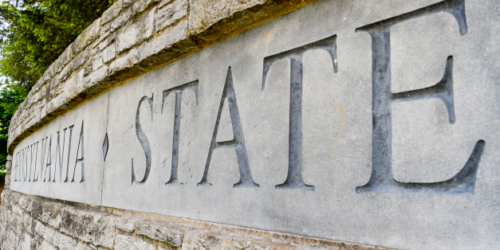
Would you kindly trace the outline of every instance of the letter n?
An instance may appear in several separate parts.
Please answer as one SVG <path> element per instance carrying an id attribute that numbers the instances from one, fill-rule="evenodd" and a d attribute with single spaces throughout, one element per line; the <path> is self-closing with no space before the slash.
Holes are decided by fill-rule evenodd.
<path id="1" fill-rule="evenodd" d="M 85 182 L 84 165 L 84 122 L 82 119 L 82 122 L 79 139 L 78 145 L 76 153 L 76 157 L 73 172 L 73 176 L 71 182 L 75 182 L 75 178 L 76 168 L 79 163 L 81 164 L 81 178 L 80 183 L 81 183 Z"/>

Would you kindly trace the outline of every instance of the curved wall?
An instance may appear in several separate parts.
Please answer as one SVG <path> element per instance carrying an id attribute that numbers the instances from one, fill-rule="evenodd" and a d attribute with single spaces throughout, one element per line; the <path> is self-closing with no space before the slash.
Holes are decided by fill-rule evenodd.
<path id="1" fill-rule="evenodd" d="M 498 84 L 500 59 L 498 9 L 495 1 L 457 0 L 381 1 L 376 5 L 363 1 L 326 0 L 316 1 L 163 1 L 119 1 L 81 35 L 49 69 L 13 118 L 9 141 L 12 163 L 10 190 L 4 195 L 8 201 L 2 209 L 19 220 L 2 217 L 4 236 L 12 243 L 59 247 L 62 243 L 35 229 L 58 233 L 85 247 L 147 249 L 164 247 L 231 249 L 244 248 L 295 249 L 376 248 L 371 246 L 408 249 L 491 249 L 497 245 L 500 232 L 498 186 L 500 173 Z"/>

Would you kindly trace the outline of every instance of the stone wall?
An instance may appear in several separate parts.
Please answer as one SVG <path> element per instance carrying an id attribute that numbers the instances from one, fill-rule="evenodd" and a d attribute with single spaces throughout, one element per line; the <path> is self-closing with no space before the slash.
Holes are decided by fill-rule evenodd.
<path id="1" fill-rule="evenodd" d="M 75 247 L 127 249 L 169 248 L 218 249 L 362 249 L 376 246 L 405 249 L 493 249 L 500 244 L 500 150 L 500 87 L 500 41 L 499 4 L 494 0 L 380 0 L 375 4 L 366 0 L 271 1 L 195 0 L 132 1 L 120 0 L 91 25 L 45 73 L 16 113 L 9 134 L 8 174 L 2 209 L 2 248 Z"/>
<path id="2" fill-rule="evenodd" d="M 171 249 L 194 250 L 204 249 L 223 250 L 239 250 L 243 249 L 252 250 L 318 250 L 322 249 L 349 250 L 361 249 L 372 250 L 382 250 L 387 248 L 374 247 L 363 245 L 317 239 L 272 232 L 181 219 L 100 207 L 93 207 L 88 205 L 24 195 L 7 189 L 1 194 L 2 204 L 0 208 L 0 247 L 4 250 L 30 249 L 35 250 L 80 250 L 103 249 L 130 250 L 167 250 Z"/>

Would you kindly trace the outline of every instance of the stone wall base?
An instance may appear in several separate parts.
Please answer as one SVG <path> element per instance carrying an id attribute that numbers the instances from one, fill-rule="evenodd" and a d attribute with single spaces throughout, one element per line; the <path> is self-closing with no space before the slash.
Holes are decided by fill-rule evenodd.
<path id="1" fill-rule="evenodd" d="M 94 206 L 26 195 L 6 189 L 1 196 L 2 202 L 0 208 L 0 235 L 1 249 L 5 250 L 12 249 L 77 249 L 81 250 L 88 249 L 164 250 L 171 249 L 281 249 L 291 250 L 306 249 L 310 250 L 323 249 L 386 249 L 378 247 L 354 244 L 253 229 L 176 218 Z"/>

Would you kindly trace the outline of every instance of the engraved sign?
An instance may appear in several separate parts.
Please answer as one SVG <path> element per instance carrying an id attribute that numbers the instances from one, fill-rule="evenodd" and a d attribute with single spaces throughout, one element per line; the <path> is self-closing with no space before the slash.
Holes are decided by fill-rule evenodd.
<path id="1" fill-rule="evenodd" d="M 13 158 L 11 189 L 22 192 L 37 195 L 86 203 L 96 205 L 101 203 L 101 197 L 103 169 L 103 151 L 102 143 L 105 137 L 107 112 L 101 108 L 107 106 L 107 94 L 88 102 L 86 105 L 79 107 L 39 130 L 21 142 L 14 152 Z M 92 110 L 101 110 L 97 114 Z"/>
<path id="2" fill-rule="evenodd" d="M 500 90 L 499 86 L 500 45 L 496 31 L 500 29 L 496 1 L 453 0 L 383 1 L 371 4 L 366 1 L 326 0 L 315 2 L 174 61 L 111 89 L 65 114 L 23 140 L 15 149 L 12 172 L 12 189 L 20 192 L 102 206 L 224 224 L 395 248 L 440 249 L 495 248 L 500 242 L 499 204 L 500 162 Z"/>

